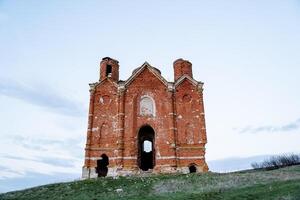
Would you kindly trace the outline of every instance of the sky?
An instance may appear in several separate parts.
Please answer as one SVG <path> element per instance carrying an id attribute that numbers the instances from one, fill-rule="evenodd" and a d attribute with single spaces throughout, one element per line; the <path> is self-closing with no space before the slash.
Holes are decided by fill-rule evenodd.
<path id="1" fill-rule="evenodd" d="M 119 1 L 77 1 L 73 0 L 31 1 L 0 0 L 0 193 L 46 183 L 79 179 L 84 159 L 84 148 L 86 137 L 89 91 L 88 84 L 99 80 L 99 64 L 102 58 L 108 56 L 118 60 L 120 65 L 120 78 L 125 81 L 135 68 L 139 67 L 146 61 L 161 70 L 163 76 L 169 81 L 174 81 L 172 62 L 180 57 L 193 63 L 193 74 L 195 79 L 204 82 L 204 96 L 208 143 L 206 158 L 212 171 L 222 171 L 247 168 L 254 159 L 261 160 L 264 156 L 288 153 L 300 153 L 300 59 L 300 0 L 260 0 L 244 1 L 232 0 L 226 1 L 216 0 L 208 1 L 194 0 Z"/>

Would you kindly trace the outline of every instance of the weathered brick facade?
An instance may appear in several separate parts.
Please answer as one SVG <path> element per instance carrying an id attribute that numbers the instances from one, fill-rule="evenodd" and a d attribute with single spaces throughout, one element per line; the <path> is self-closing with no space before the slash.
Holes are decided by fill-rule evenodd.
<path id="1" fill-rule="evenodd" d="M 206 132 L 203 99 L 203 83 L 193 79 L 192 70 L 192 64 L 188 61 L 179 59 L 174 62 L 174 82 L 168 82 L 161 75 L 160 71 L 145 62 L 142 66 L 134 70 L 131 77 L 125 81 L 119 80 L 119 68 L 118 61 L 105 56 L 100 63 L 100 81 L 90 84 L 90 99 L 87 138 L 85 153 L 85 163 L 83 169 L 83 178 L 90 178 L 100 176 L 107 176 L 138 174 L 144 171 L 156 173 L 171 173 L 180 172 L 184 173 L 209 171 L 205 160 Z"/>

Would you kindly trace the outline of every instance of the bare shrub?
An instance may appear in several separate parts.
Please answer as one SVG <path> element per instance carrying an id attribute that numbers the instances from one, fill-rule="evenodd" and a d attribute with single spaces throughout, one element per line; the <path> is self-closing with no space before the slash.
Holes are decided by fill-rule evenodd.
<path id="1" fill-rule="evenodd" d="M 251 165 L 253 169 L 262 169 L 271 170 L 285 167 L 289 166 L 298 165 L 300 164 L 300 155 L 292 154 L 282 154 L 284 155 L 274 156 L 273 156 L 268 159 L 267 159 L 260 163 L 255 162 L 251 164 Z"/>
<path id="2" fill-rule="evenodd" d="M 252 162 L 254 163 L 251 163 L 251 167 L 254 169 L 259 169 L 260 168 L 260 164 L 256 162 Z"/>

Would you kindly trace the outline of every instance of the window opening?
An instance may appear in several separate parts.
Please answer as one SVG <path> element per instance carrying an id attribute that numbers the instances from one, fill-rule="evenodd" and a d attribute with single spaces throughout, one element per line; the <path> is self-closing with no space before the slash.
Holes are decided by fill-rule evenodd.
<path id="1" fill-rule="evenodd" d="M 112 66 L 111 65 L 107 65 L 106 68 L 106 76 L 107 76 L 111 75 L 112 71 Z"/>

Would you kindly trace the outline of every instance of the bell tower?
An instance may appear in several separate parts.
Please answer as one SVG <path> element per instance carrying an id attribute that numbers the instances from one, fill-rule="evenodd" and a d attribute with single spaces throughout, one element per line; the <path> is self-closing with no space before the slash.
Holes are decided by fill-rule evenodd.
<path id="1" fill-rule="evenodd" d="M 192 78 L 193 78 L 192 67 L 192 63 L 187 60 L 183 60 L 182 58 L 175 60 L 173 64 L 174 70 L 174 81 L 176 81 L 181 77 L 184 75 L 187 75 L 191 77 Z"/>
<path id="2" fill-rule="evenodd" d="M 109 57 L 104 57 L 100 63 L 100 81 L 104 80 L 104 79 L 108 78 L 116 82 L 118 82 L 119 78 L 119 62 L 116 60 Z"/>

